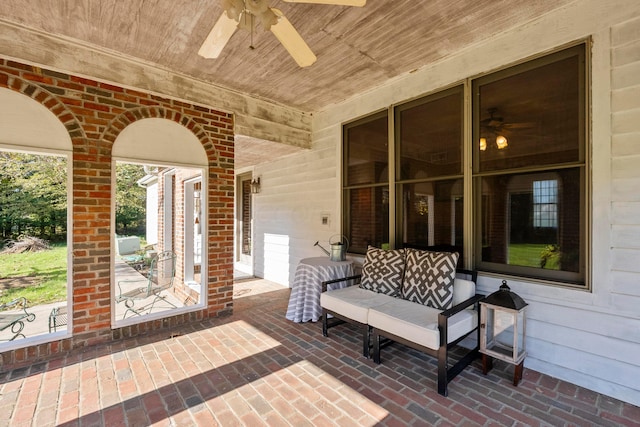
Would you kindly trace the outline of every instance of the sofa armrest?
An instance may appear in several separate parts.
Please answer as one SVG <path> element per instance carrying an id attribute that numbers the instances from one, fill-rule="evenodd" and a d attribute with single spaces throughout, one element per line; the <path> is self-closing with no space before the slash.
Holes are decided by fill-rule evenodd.
<path id="1" fill-rule="evenodd" d="M 484 295 L 477 294 L 472 297 L 446 310 L 442 311 L 439 315 L 445 318 L 448 318 L 471 306 L 475 304 L 484 298 Z"/>
<path id="2" fill-rule="evenodd" d="M 327 290 L 327 285 L 352 280 L 357 281 L 353 284 L 357 284 L 359 283 L 362 276 L 361 274 L 357 274 L 359 275 L 354 275 L 342 278 L 335 279 L 327 281 L 321 282 L 322 288 L 321 292 L 326 292 Z"/>
<path id="3" fill-rule="evenodd" d="M 477 294 L 472 297 L 450 308 L 439 313 L 438 318 L 438 326 L 440 333 L 440 346 L 446 348 L 448 341 L 447 335 L 448 329 L 448 319 L 458 313 L 466 309 L 471 306 L 473 306 L 485 297 L 482 295 Z M 478 312 L 478 325 L 475 329 L 479 328 L 479 309 Z"/>

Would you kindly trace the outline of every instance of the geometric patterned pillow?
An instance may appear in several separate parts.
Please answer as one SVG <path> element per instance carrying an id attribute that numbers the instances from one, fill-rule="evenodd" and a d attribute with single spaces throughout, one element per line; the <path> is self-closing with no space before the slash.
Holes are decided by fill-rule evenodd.
<path id="1" fill-rule="evenodd" d="M 404 272 L 405 258 L 405 254 L 404 249 L 388 250 L 384 250 L 369 246 L 367 250 L 362 269 L 362 277 L 360 287 L 374 292 L 381 293 L 391 296 L 396 297 L 400 296 Z"/>
<path id="2" fill-rule="evenodd" d="M 405 275 L 402 290 L 403 298 L 415 302 L 441 310 L 451 308 L 453 299 L 453 286 L 459 253 L 423 251 L 409 248 L 406 252 L 406 260 Z"/>

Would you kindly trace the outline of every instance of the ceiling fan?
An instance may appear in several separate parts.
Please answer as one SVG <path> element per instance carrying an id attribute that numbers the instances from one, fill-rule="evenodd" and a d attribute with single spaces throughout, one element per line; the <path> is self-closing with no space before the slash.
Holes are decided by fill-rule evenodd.
<path id="1" fill-rule="evenodd" d="M 535 127 L 537 123 L 533 122 L 509 123 L 505 121 L 503 117 L 497 115 L 499 109 L 495 108 L 490 108 L 486 111 L 489 113 L 489 118 L 484 119 L 480 123 L 481 127 L 487 130 L 495 133 L 508 132 L 514 129 L 525 129 Z"/>
<path id="2" fill-rule="evenodd" d="M 279 9 L 269 7 L 267 0 L 222 0 L 224 11 L 214 26 L 197 53 L 204 58 L 217 58 L 237 28 L 247 29 L 253 32 L 255 21 L 259 21 L 265 30 L 270 30 L 294 59 L 300 67 L 306 67 L 311 65 L 318 59 L 294 27 Z M 282 0 L 289 3 L 302 3 L 323 4 L 361 7 L 365 5 L 366 0 Z"/>
<path id="3" fill-rule="evenodd" d="M 483 130 L 487 132 L 495 135 L 495 142 L 498 149 L 501 150 L 508 147 L 508 138 L 504 135 L 509 135 L 509 131 L 516 129 L 526 129 L 536 127 L 536 122 L 509 123 L 505 122 L 503 117 L 497 116 L 497 108 L 490 108 L 486 111 L 489 113 L 489 117 L 480 121 L 480 125 Z M 486 137 L 482 136 L 479 141 L 480 151 L 486 151 L 488 146 Z"/>

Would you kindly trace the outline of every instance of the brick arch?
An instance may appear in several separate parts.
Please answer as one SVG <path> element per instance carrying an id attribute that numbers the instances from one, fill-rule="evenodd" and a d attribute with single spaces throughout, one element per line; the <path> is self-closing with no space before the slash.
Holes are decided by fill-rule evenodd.
<path id="1" fill-rule="evenodd" d="M 54 115 L 61 125 L 60 130 L 68 134 L 72 148 L 72 237 L 73 264 L 68 277 L 72 291 L 70 310 L 72 319 L 71 336 L 0 353 L 0 367 L 48 357 L 76 348 L 117 340 L 125 336 L 134 336 L 153 330 L 166 328 L 232 312 L 233 250 L 233 199 L 228 195 L 234 184 L 233 157 L 233 114 L 220 111 L 70 74 L 66 74 L 0 58 L 0 87 L 34 100 Z M 144 118 L 166 119 L 190 132 L 202 145 L 209 170 L 203 178 L 207 180 L 210 197 L 207 209 L 219 225 L 207 228 L 208 266 L 207 306 L 199 310 L 166 317 L 161 323 L 155 320 L 114 328 L 111 321 L 111 304 L 112 268 L 111 263 L 112 159 L 111 155 L 115 140 L 127 126 Z"/>
<path id="2" fill-rule="evenodd" d="M 39 103 L 45 107 L 58 118 L 68 132 L 74 146 L 75 146 L 86 139 L 86 134 L 75 114 L 61 101 L 52 93 L 38 85 L 16 76 L 8 75 L 6 79 L 0 78 L 0 87 L 4 87 L 20 93 Z"/>
<path id="3" fill-rule="evenodd" d="M 210 164 L 219 154 L 215 148 L 214 143 L 203 127 L 192 118 L 184 115 L 179 111 L 163 107 L 139 107 L 141 108 L 131 109 L 124 112 L 119 115 L 112 120 L 102 134 L 101 139 L 108 142 L 113 146 L 119 134 L 129 125 L 139 120 L 149 118 L 161 118 L 170 120 L 185 127 L 193 133 L 200 142 L 205 150 Z"/>

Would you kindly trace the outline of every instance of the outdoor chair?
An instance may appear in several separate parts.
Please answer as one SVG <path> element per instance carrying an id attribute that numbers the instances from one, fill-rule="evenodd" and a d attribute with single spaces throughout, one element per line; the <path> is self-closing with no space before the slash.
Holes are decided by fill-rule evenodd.
<path id="1" fill-rule="evenodd" d="M 152 260 L 146 278 L 131 280 L 124 280 L 118 281 L 119 294 L 116 298 L 117 303 L 123 302 L 127 308 L 123 316 L 123 320 L 130 311 L 140 316 L 146 311 L 150 313 L 157 302 L 163 301 L 176 308 L 178 307 L 161 294 L 164 291 L 170 289 L 173 285 L 175 275 L 176 261 L 176 254 L 171 251 L 165 251 L 157 254 Z M 137 301 L 143 304 L 137 307 L 135 305 Z M 143 301 L 151 298 L 151 301 Z"/>
<path id="2" fill-rule="evenodd" d="M 10 328 L 13 335 L 8 341 L 11 341 L 20 336 L 26 338 L 22 331 L 24 328 L 24 321 L 32 322 L 36 319 L 36 315 L 27 311 L 27 301 L 25 297 L 21 297 L 7 303 L 0 304 L 0 332 Z"/>
<path id="3" fill-rule="evenodd" d="M 51 312 L 49 316 L 49 333 L 56 332 L 59 327 L 66 326 L 68 323 L 68 314 L 66 306 L 61 306 L 59 307 L 54 307 Z"/>

